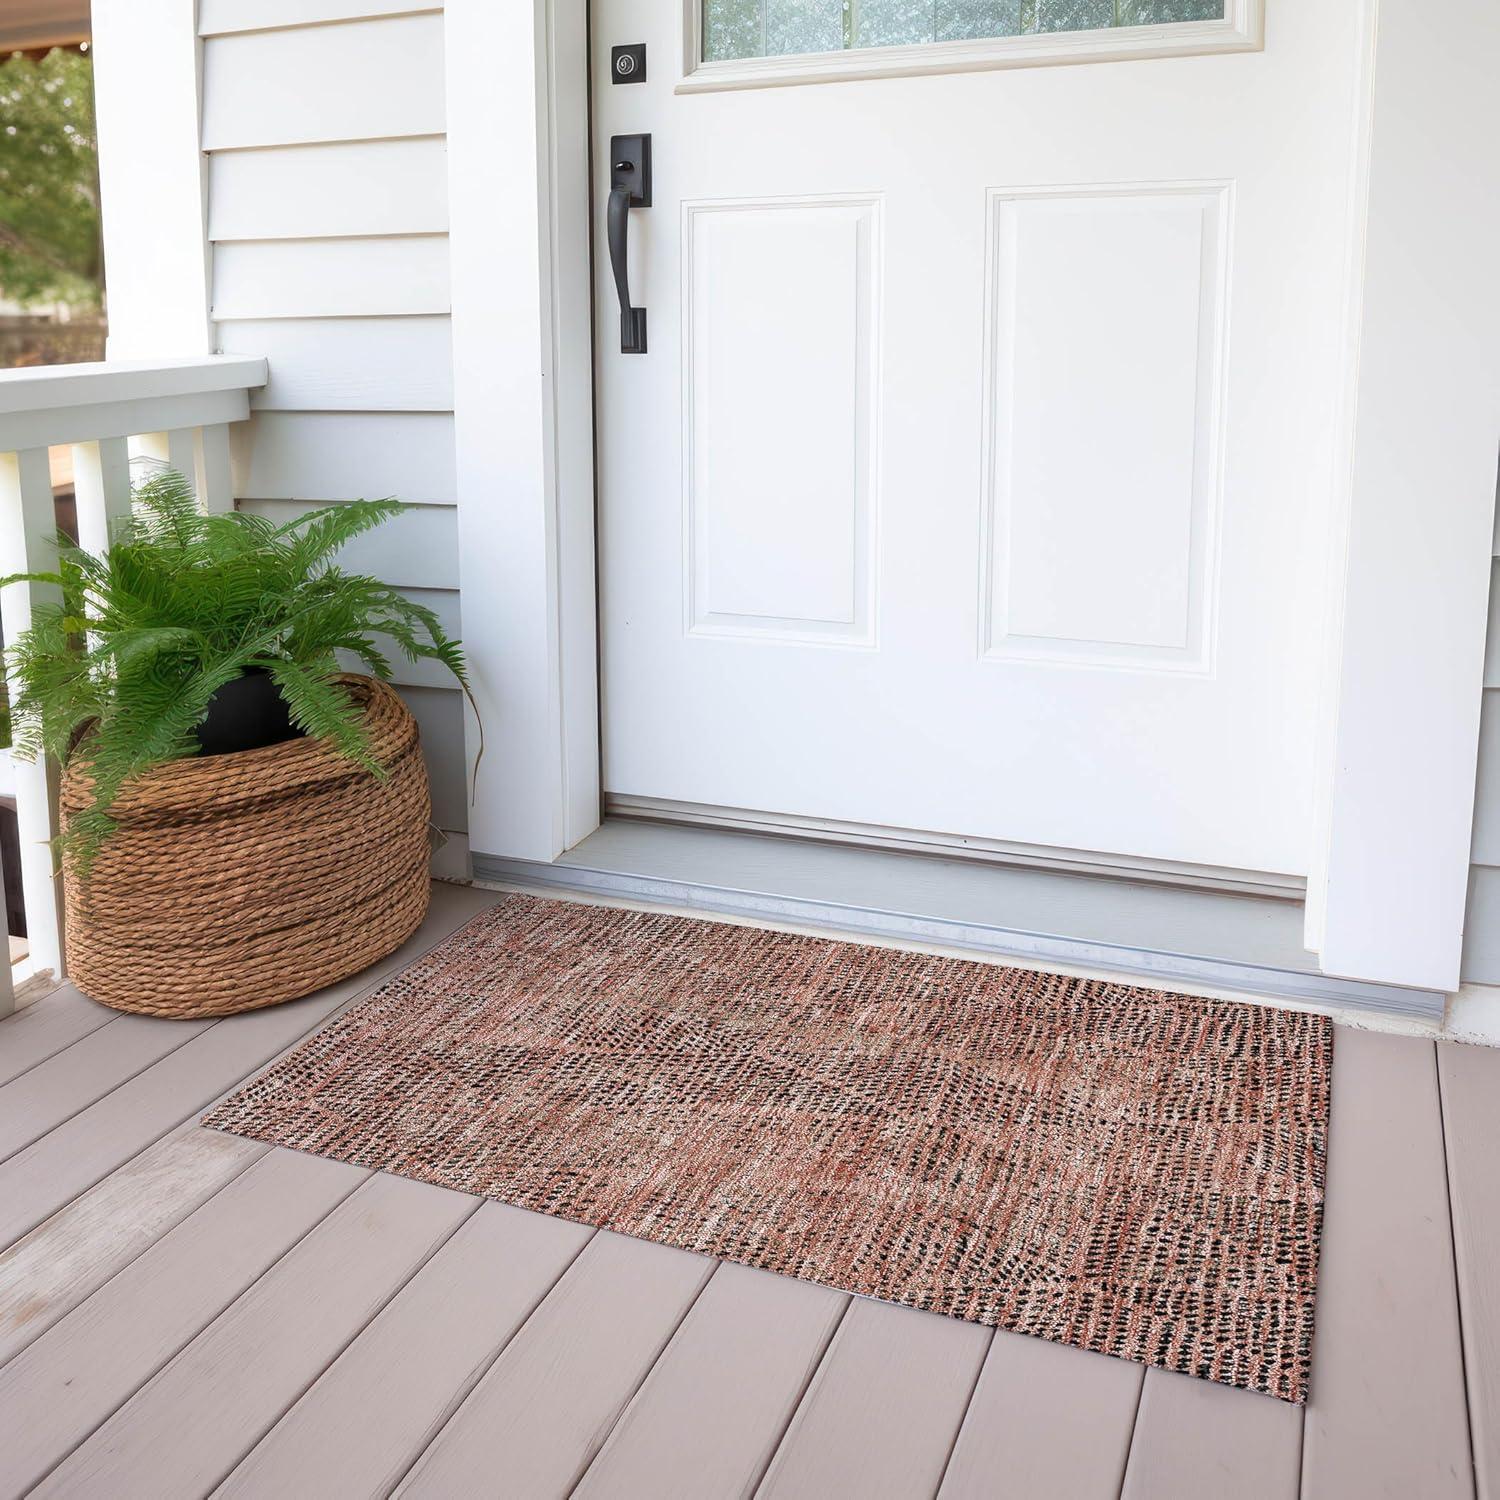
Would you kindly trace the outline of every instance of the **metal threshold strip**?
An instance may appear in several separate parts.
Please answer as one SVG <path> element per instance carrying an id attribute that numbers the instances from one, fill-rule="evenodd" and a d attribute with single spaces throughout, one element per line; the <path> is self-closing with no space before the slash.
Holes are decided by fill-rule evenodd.
<path id="1" fill-rule="evenodd" d="M 1180 985 L 1441 1022 L 1446 997 L 1442 993 L 1326 976 L 1301 945 L 1302 907 L 1280 895 L 1250 895 L 784 837 L 734 830 L 614 818 L 551 864 L 474 853 L 474 878 L 668 905 L 751 920 L 816 928 L 828 933 L 971 951 L 978 955 L 1117 972 Z"/>

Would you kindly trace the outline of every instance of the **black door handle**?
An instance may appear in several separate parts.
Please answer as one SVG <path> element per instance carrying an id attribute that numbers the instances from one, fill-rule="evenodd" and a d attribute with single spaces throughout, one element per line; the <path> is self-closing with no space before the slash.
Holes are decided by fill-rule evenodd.
<path id="1" fill-rule="evenodd" d="M 611 139 L 611 188 L 607 203 L 606 224 L 609 255 L 620 306 L 622 353 L 647 353 L 647 316 L 645 307 L 631 306 L 628 272 L 628 217 L 630 208 L 651 206 L 651 167 L 650 134 L 616 136 Z"/>
<path id="2" fill-rule="evenodd" d="M 620 305 L 621 323 L 621 353 L 646 353 L 646 308 L 631 306 L 628 279 L 627 248 L 627 228 L 631 194 L 629 188 L 615 188 L 609 194 L 607 210 L 607 231 L 610 259 Z"/>

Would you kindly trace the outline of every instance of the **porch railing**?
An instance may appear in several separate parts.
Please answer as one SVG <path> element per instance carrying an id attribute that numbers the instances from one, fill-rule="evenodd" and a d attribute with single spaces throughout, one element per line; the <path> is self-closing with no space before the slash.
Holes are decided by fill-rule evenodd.
<path id="1" fill-rule="evenodd" d="M 0 576 L 54 568 L 58 525 L 50 450 L 70 448 L 79 543 L 93 551 L 107 547 L 112 522 L 131 509 L 131 463 L 165 462 L 193 481 L 201 504 L 212 511 L 234 507 L 229 427 L 249 416 L 249 393 L 266 382 L 267 362 L 256 358 L 214 356 L 162 362 L 107 362 L 0 371 Z M 65 973 L 61 890 L 50 843 L 57 831 L 57 766 L 11 759 L 5 750 L 17 821 L 29 955 L 17 974 Z M 17 583 L 0 590 L 0 627 L 9 643 L 29 626 L 33 610 L 56 592 L 47 585 Z M 12 970 L 0 962 L 0 1015 L 13 1007 Z"/>

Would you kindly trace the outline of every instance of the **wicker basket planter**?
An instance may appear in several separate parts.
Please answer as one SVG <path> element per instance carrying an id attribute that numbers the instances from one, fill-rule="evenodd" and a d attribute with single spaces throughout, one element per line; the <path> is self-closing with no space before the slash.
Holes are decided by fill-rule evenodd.
<path id="1" fill-rule="evenodd" d="M 394 691 L 370 677 L 344 679 L 363 706 L 373 751 L 389 775 L 380 781 L 312 739 L 298 739 L 235 754 L 187 759 L 162 766 L 135 780 L 112 809 L 121 826 L 99 851 L 86 883 L 64 869 L 68 977 L 89 995 L 115 1009 L 181 1018 L 218 1016 L 280 1003 L 348 977 L 397 948 L 423 921 L 429 898 L 429 792 L 416 723 Z M 70 763 L 61 782 L 62 819 L 88 805 L 87 761 Z"/>

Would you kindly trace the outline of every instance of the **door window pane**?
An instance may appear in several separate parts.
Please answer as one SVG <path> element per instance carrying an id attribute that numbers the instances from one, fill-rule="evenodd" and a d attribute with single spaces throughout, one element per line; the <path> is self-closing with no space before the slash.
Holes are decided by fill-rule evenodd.
<path id="1" fill-rule="evenodd" d="M 704 61 L 838 51 L 849 48 L 894 46 L 1224 18 L 1226 0 L 703 0 Z"/>
<path id="2" fill-rule="evenodd" d="M 1016 35 L 1021 32 L 1024 0 L 937 0 L 935 19 L 935 41 L 967 40 Z"/>
<path id="3" fill-rule="evenodd" d="M 764 50 L 758 55 L 775 56 L 791 54 L 837 51 L 850 45 L 845 36 L 846 0 L 761 0 L 765 13 Z"/>

